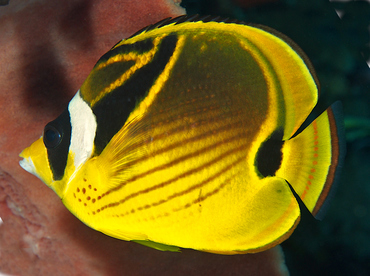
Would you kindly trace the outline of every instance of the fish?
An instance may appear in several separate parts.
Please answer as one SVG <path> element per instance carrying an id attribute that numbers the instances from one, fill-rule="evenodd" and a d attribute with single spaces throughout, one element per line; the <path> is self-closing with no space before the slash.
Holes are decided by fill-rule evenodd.
<path id="1" fill-rule="evenodd" d="M 142 29 L 130 37 L 120 41 L 99 59 L 87 78 L 60 116 L 46 125 L 42 136 L 20 154 L 20 166 L 40 179 L 58 195 L 67 209 L 86 225 L 109 236 L 122 240 L 135 242 L 160 250 L 177 251 L 186 248 L 218 254 L 243 254 L 264 251 L 284 241 L 292 234 L 301 217 L 300 202 L 318 219 L 322 218 L 337 182 L 345 153 L 341 102 L 335 102 L 313 120 L 306 122 L 317 103 L 319 95 L 319 83 L 312 64 L 304 53 L 291 39 L 269 27 L 224 19 L 198 16 L 166 19 Z"/>

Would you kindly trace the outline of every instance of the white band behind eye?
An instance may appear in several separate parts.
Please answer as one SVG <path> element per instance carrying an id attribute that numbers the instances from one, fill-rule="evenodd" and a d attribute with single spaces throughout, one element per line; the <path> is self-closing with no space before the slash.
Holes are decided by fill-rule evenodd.
<path id="1" fill-rule="evenodd" d="M 71 138 L 70 151 L 74 153 L 74 164 L 76 169 L 81 165 L 85 163 L 87 159 L 91 156 L 94 146 L 94 140 L 95 138 L 97 125 L 95 116 L 90 108 L 86 102 L 82 99 L 80 93 L 80 89 L 76 94 L 70 102 L 68 108 L 70 114 L 71 122 Z"/>

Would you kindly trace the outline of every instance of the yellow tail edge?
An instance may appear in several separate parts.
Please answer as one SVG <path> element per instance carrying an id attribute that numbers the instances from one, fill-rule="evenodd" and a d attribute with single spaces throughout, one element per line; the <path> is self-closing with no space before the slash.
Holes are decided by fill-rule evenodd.
<path id="1" fill-rule="evenodd" d="M 276 173 L 277 176 L 286 179 L 305 205 L 315 218 L 321 220 L 327 211 L 330 200 L 335 192 L 341 170 L 344 160 L 346 150 L 345 143 L 344 126 L 342 112 L 342 104 L 339 102 L 335 102 L 300 133 L 284 143 L 282 150 L 283 157 L 280 169 Z"/>

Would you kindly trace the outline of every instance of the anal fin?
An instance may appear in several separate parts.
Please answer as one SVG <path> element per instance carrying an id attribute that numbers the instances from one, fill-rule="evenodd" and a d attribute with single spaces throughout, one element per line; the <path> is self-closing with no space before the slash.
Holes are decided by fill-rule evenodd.
<path id="1" fill-rule="evenodd" d="M 135 242 L 142 245 L 152 248 L 162 251 L 166 251 L 179 252 L 181 251 L 179 247 L 169 245 L 158 243 L 152 241 L 146 240 L 132 240 Z"/>
<path id="2" fill-rule="evenodd" d="M 142 245 L 162 251 L 165 251 L 180 252 L 180 248 L 176 246 L 163 244 L 148 240 L 147 236 L 144 234 L 137 233 L 133 232 L 127 232 L 122 230 L 118 228 L 106 226 L 98 229 L 96 229 L 103 233 L 109 236 L 122 240 L 128 241 L 132 241 Z"/>

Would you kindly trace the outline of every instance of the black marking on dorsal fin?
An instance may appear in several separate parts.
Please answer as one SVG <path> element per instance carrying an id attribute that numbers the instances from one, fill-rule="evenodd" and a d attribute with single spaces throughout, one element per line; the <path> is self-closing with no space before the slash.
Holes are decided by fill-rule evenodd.
<path id="1" fill-rule="evenodd" d="M 154 24 L 149 25 L 141 29 L 126 39 L 128 39 L 134 37 L 142 33 L 147 32 L 154 29 L 158 28 L 164 25 L 168 25 L 168 22 L 171 21 L 171 17 L 168 17 Z"/>
<path id="2" fill-rule="evenodd" d="M 188 22 L 197 22 L 201 21 L 205 23 L 213 21 L 218 22 L 218 21 L 220 18 L 220 16 L 216 16 L 215 18 L 215 16 L 207 15 L 202 16 L 196 15 L 195 20 L 191 20 L 191 18 L 187 18 L 189 19 L 185 21 Z"/>
<path id="3" fill-rule="evenodd" d="M 175 23 L 175 25 L 177 25 L 186 22 L 197 22 L 201 21 L 205 23 L 210 22 L 227 23 L 231 23 L 245 25 L 250 25 L 243 21 L 240 21 L 235 19 L 223 18 L 219 16 L 205 15 L 201 16 L 197 14 L 189 16 L 190 15 L 183 15 L 173 18 L 169 17 L 161 20 L 156 23 L 147 26 L 134 33 L 134 34 L 125 39 L 124 40 L 132 38 L 140 34 L 168 25 Z M 111 49 L 111 50 L 115 47 L 120 43 L 123 41 L 119 40 Z"/>
<path id="4" fill-rule="evenodd" d="M 159 21 L 158 23 L 152 24 L 141 29 L 126 39 L 128 39 L 134 37 L 142 33 L 150 31 L 168 25 L 175 23 L 175 25 L 176 25 L 187 22 L 197 22 L 201 21 L 205 23 L 209 22 L 230 23 L 241 24 L 246 25 L 246 23 L 242 21 L 239 21 L 235 19 L 223 18 L 219 16 L 203 15 L 201 16 L 197 14 L 195 15 L 190 15 L 192 16 L 184 15 L 173 18 L 169 17 Z"/>
<path id="5" fill-rule="evenodd" d="M 227 18 L 221 22 L 228 23 L 232 23 L 236 24 L 247 25 L 247 23 L 243 21 L 240 21 L 236 19 L 232 19 Z"/>
<path id="6" fill-rule="evenodd" d="M 196 14 L 196 15 L 189 16 L 185 15 L 186 16 L 180 16 L 172 19 L 174 23 L 175 20 L 176 21 L 176 25 L 180 24 L 184 22 L 191 21 L 199 17 L 200 16 Z"/>

